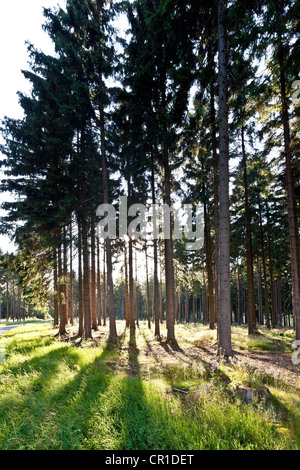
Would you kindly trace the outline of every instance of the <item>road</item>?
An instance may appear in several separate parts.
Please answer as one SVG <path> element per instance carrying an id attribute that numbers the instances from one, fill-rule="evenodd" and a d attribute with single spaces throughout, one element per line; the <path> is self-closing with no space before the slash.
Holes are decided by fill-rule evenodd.
<path id="1" fill-rule="evenodd" d="M 0 336 L 15 328 L 16 328 L 21 325 L 20 324 L 16 325 L 2 326 L 0 324 Z"/>

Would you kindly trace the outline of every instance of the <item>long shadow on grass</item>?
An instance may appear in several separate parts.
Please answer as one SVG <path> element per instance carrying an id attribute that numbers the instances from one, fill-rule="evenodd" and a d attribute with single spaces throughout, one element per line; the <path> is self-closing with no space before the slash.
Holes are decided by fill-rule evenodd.
<path id="1" fill-rule="evenodd" d="M 164 388 L 159 391 L 156 385 L 148 385 L 143 378 L 138 361 L 139 352 L 135 343 L 135 337 L 131 337 L 131 347 L 129 351 L 129 364 L 131 364 L 130 370 L 137 371 L 134 375 L 129 375 L 123 382 L 121 406 L 119 412 L 122 419 L 121 427 L 122 433 L 121 450 L 163 450 L 186 449 L 190 444 L 190 438 L 177 433 L 176 417 L 172 408 L 172 400 L 171 396 L 166 394 Z M 172 377 L 170 377 L 159 356 L 157 351 L 152 354 L 159 367 L 159 378 L 163 377 L 166 382 L 172 384 Z M 171 356 L 179 349 L 159 346 Z M 145 338 L 148 349 L 151 351 L 151 343 Z M 179 348 L 180 353 L 184 352 Z M 178 416 L 182 416 L 180 412 Z"/>
<path id="2" fill-rule="evenodd" d="M 106 360 L 114 350 L 110 344 L 106 345 L 101 353 L 90 362 L 79 368 L 82 357 L 82 349 L 64 345 L 39 356 L 28 359 L 20 366 L 13 366 L 8 372 L 18 376 L 16 391 L 23 387 L 16 401 L 12 399 L 1 403 L 2 415 L 11 430 L 6 433 L 8 440 L 13 437 L 13 448 L 34 449 L 129 449 L 136 450 L 143 449 L 166 448 L 165 430 L 168 427 L 162 407 L 153 406 L 153 401 L 146 397 L 144 385 L 140 374 L 139 357 L 135 336 L 131 335 L 128 352 L 128 367 L 117 373 Z M 20 418 L 20 423 L 14 419 L 14 427 L 10 421 L 11 414 Z M 58 377 L 64 373 L 69 375 L 63 378 L 63 384 L 58 384 Z M 20 380 L 27 377 L 27 382 Z"/>
<path id="3" fill-rule="evenodd" d="M 136 450 L 148 448 L 146 436 L 150 433 L 149 428 L 150 413 L 141 376 L 139 360 L 139 349 L 137 348 L 135 332 L 130 330 L 128 349 L 127 366 L 120 369 L 119 374 L 114 376 L 111 388 L 111 395 L 104 397 L 104 401 L 105 416 L 100 415 L 97 423 L 97 417 L 93 421 L 94 431 L 91 430 L 92 434 L 90 441 L 92 442 L 89 447 L 93 449 L 103 449 L 103 426 L 107 427 L 112 439 L 106 439 L 107 445 L 106 449 L 111 450 Z"/>
<path id="4" fill-rule="evenodd" d="M 135 333 L 131 331 L 129 343 L 127 375 L 122 378 L 118 406 L 115 411 L 114 419 L 115 427 L 119 432 L 118 450 L 141 450 L 168 449 L 168 438 L 166 435 L 166 430 L 168 426 L 168 414 L 165 406 L 162 406 L 158 393 L 153 395 L 152 389 L 143 380 L 139 362 L 139 356 L 140 352 L 137 346 Z"/>
<path id="5" fill-rule="evenodd" d="M 300 447 L 300 426 L 299 415 L 298 413 L 287 408 L 277 397 L 273 396 L 272 397 L 272 402 L 275 407 L 280 411 L 282 418 L 283 422 L 289 427 L 292 429 L 297 445 L 298 450 Z"/>
<path id="6" fill-rule="evenodd" d="M 136 335 L 134 331 L 130 331 L 130 335 L 128 353 L 128 366 L 129 371 L 132 371 L 137 378 L 140 378 L 140 368 L 138 359 L 139 355 L 139 349 L 137 348 L 136 339 Z"/>
<path id="7" fill-rule="evenodd" d="M 104 349 L 100 356 L 94 359 L 94 361 L 81 368 L 74 378 L 52 395 L 51 400 L 52 404 L 58 404 L 58 423 L 61 430 L 61 449 L 67 449 L 82 448 L 89 437 L 89 421 L 97 410 L 97 405 L 101 396 L 106 393 L 110 385 L 114 372 L 109 364 L 106 363 L 107 356 L 112 350 L 112 345 L 108 344 Z"/>
<path id="8" fill-rule="evenodd" d="M 49 449 L 78 449 L 82 447 L 82 443 L 87 437 L 88 432 L 87 427 L 90 418 L 95 409 L 95 405 L 100 394 L 104 394 L 109 386 L 113 372 L 104 361 L 112 351 L 112 344 L 107 344 L 100 355 L 91 362 L 79 368 L 81 357 L 80 349 L 67 346 L 51 351 L 43 355 L 27 360 L 20 366 L 11 367 L 9 371 L 18 376 L 20 381 L 22 376 L 32 377 L 30 385 L 22 386 L 22 403 L 15 401 L 13 397 L 2 401 L 0 411 L 4 419 L 16 405 L 24 415 L 22 427 L 18 432 L 19 440 L 22 444 L 22 448 Z M 70 379 L 65 380 L 63 385 L 58 384 L 58 377 L 62 372 L 62 367 L 66 368 L 65 373 L 70 375 Z M 22 434 L 26 429 L 26 437 Z M 15 429 L 11 432 L 16 433 Z"/>
<path id="9" fill-rule="evenodd" d="M 146 386 L 143 381 L 139 361 L 139 350 L 137 347 L 135 333 L 131 331 L 129 344 L 128 363 L 128 376 L 123 378 L 120 405 L 117 414 L 121 438 L 119 444 L 120 450 L 149 450 L 165 448 L 167 442 L 163 428 L 164 416 L 162 411 L 158 412 L 146 391 Z"/>

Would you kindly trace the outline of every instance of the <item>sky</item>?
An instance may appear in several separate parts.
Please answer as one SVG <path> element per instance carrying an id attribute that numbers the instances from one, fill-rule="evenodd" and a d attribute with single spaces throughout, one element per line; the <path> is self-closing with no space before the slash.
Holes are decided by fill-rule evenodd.
<path id="1" fill-rule="evenodd" d="M 42 25 L 45 21 L 43 14 L 43 7 L 56 7 L 58 4 L 64 6 L 65 0 L 0 0 L 0 62 L 1 66 L 0 81 L 0 122 L 6 116 L 13 118 L 22 118 L 22 110 L 19 106 L 17 92 L 21 91 L 26 94 L 29 90 L 29 86 L 22 74 L 21 70 L 28 69 L 28 56 L 26 42 L 27 40 L 46 53 L 53 54 L 53 46 L 50 39 L 42 29 Z M 4 251 L 13 251 L 14 247 L 7 237 L 0 236 L 0 248 Z M 0 194 L 0 203 L 7 199 L 10 195 Z"/>

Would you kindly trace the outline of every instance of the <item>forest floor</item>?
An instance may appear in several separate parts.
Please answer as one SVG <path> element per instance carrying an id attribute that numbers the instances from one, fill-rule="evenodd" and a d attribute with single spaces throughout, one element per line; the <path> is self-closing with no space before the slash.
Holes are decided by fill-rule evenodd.
<path id="1" fill-rule="evenodd" d="M 147 327 L 146 322 L 141 322 L 141 327 L 137 328 L 135 338 L 130 347 L 130 336 L 129 331 L 124 331 L 123 322 L 119 322 L 119 332 L 120 344 L 114 348 L 118 354 L 115 359 L 106 361 L 112 368 L 123 369 L 132 374 L 147 377 L 147 373 L 156 377 L 156 370 L 160 375 L 164 370 L 167 375 L 169 370 L 179 371 L 183 369 L 183 375 L 189 376 L 195 374 L 225 369 L 233 376 L 235 371 L 247 371 L 248 385 L 251 386 L 251 376 L 255 379 L 273 383 L 280 382 L 294 387 L 300 391 L 300 366 L 293 363 L 292 358 L 293 352 L 292 347 L 294 332 L 290 329 L 278 329 L 270 331 L 262 327 L 258 330 L 257 334 L 249 337 L 246 327 L 233 327 L 232 331 L 233 351 L 234 356 L 227 361 L 219 357 L 217 353 L 217 331 L 212 331 L 203 325 L 185 324 L 177 325 L 178 346 L 171 346 L 166 341 L 166 331 L 163 325 L 161 342 L 155 339 L 152 332 Z M 84 343 L 83 347 L 89 347 L 101 344 L 102 338 L 106 336 L 108 330 L 104 327 L 99 327 L 98 331 L 93 333 L 93 341 Z M 132 349 L 136 349 L 135 360 L 128 361 L 127 357 Z M 65 339 L 78 344 L 78 340 L 72 338 L 72 334 Z M 238 381 L 234 384 L 238 387 Z"/>
<path id="2" fill-rule="evenodd" d="M 271 330 L 260 328 L 256 336 L 248 336 L 246 327 L 232 327 L 234 357 L 227 361 L 217 356 L 217 333 L 202 325 L 180 324 L 176 326 L 177 346 L 167 344 L 165 325 L 161 327 L 162 337 L 159 342 L 143 321 L 133 337 L 122 321 L 117 323 L 119 339 L 117 346 L 107 343 L 108 328 L 103 326 L 93 333 L 93 340 L 81 341 L 77 336 L 77 326 L 69 327 L 66 338 L 59 338 L 50 323 L 26 325 L 9 332 L 4 336 L 6 348 L 6 363 L 0 366 L 0 449 L 49 449 L 153 450 L 232 449 L 300 449 L 300 366 L 292 362 L 294 334 L 292 330 L 281 329 Z"/>

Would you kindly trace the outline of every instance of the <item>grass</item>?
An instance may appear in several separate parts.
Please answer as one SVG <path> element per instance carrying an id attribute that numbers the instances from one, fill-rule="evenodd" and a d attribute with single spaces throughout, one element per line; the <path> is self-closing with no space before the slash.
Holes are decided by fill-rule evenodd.
<path id="1" fill-rule="evenodd" d="M 25 325 L 5 334 L 6 363 L 0 366 L 0 450 L 8 450 L 76 450 L 161 450 L 300 449 L 299 423 L 300 415 L 299 383 L 292 384 L 267 372 L 261 373 L 244 363 L 224 363 L 208 352 L 216 341 L 216 334 L 199 325 L 177 325 L 178 349 L 173 349 L 163 341 L 157 342 L 143 323 L 137 331 L 136 337 L 130 340 L 128 330 L 124 330 L 124 323 L 118 322 L 120 342 L 115 348 L 107 343 L 107 329 L 102 327 L 93 340 L 79 344 L 74 335 L 67 342 L 55 339 L 56 332 L 49 323 Z M 236 326 L 233 330 L 233 341 L 235 349 L 246 353 L 250 351 L 270 352 L 287 351 L 292 337 L 288 331 L 262 332 L 259 338 L 248 338 L 245 329 Z M 248 402 L 235 391 L 239 386 L 258 388 L 266 384 L 270 391 L 270 396 Z"/>

